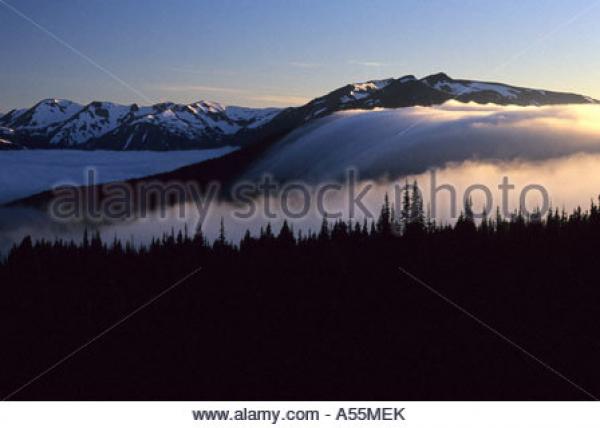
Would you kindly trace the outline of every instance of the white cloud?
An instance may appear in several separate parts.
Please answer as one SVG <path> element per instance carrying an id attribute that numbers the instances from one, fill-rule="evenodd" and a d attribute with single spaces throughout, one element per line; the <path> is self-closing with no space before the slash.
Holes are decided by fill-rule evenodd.
<path id="1" fill-rule="evenodd" d="M 293 131 L 254 166 L 248 175 L 270 173 L 279 180 L 294 179 L 317 181 L 341 177 L 348 167 L 356 167 L 363 178 L 395 177 L 423 172 L 432 167 L 441 167 L 449 163 L 475 159 L 498 161 L 540 161 L 568 156 L 578 153 L 600 153 L 600 105 L 571 105 L 530 107 L 466 104 L 450 102 L 441 106 L 348 111 L 335 114 Z"/>

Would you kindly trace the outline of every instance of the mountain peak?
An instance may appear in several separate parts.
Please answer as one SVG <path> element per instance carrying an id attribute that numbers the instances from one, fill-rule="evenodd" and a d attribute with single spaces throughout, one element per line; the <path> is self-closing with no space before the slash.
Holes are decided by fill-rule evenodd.
<path id="1" fill-rule="evenodd" d="M 417 80 L 415 76 L 411 74 L 410 75 L 406 75 L 399 78 L 398 79 L 399 82 L 404 83 L 411 81 L 413 81 Z"/>
<path id="2" fill-rule="evenodd" d="M 57 104 L 71 104 L 74 102 L 73 101 L 65 99 L 55 98 L 47 98 L 39 101 L 38 104 L 52 104 L 50 105 Z"/>
<path id="3" fill-rule="evenodd" d="M 188 107 L 192 107 L 200 110 L 204 112 L 215 113 L 223 112 L 225 110 L 225 106 L 217 102 L 210 101 L 206 100 L 199 100 L 199 101 L 189 104 Z"/>
<path id="4" fill-rule="evenodd" d="M 438 72 L 438 73 L 427 76 L 422 79 L 421 80 L 431 85 L 433 85 L 437 83 L 442 82 L 452 81 L 453 79 L 445 73 L 441 72 Z"/>

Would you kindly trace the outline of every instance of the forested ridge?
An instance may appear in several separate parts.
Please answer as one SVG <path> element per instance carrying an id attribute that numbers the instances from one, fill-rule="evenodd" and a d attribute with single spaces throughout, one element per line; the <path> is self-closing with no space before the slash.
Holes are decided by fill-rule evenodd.
<path id="1" fill-rule="evenodd" d="M 600 208 L 593 201 L 588 209 L 528 216 L 517 213 L 506 219 L 497 213 L 477 222 L 469 205 L 454 226 L 439 226 L 425 216 L 420 198 L 406 192 L 400 212 L 394 212 L 386 198 L 377 222 L 323 221 L 320 231 L 296 231 L 287 222 L 276 232 L 268 224 L 254 237 L 248 233 L 238 244 L 229 243 L 224 225 L 217 241 L 209 243 L 200 231 L 171 233 L 144 245 L 103 239 L 97 232 L 86 233 L 81 243 L 25 239 L 8 253 L 0 265 L 0 341 L 0 394 L 6 396 L 197 269 L 201 270 L 10 398 L 14 399 L 52 399 L 317 400 L 453 400 L 588 399 L 592 398 L 440 297 L 452 301 L 590 393 L 600 395 L 600 317 L 597 250 L 600 236 Z"/>

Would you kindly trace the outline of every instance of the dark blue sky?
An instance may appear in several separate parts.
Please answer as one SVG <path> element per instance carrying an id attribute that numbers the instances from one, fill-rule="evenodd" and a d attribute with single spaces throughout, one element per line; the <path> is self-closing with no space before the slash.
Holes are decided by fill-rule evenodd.
<path id="1" fill-rule="evenodd" d="M 599 72 L 600 68 L 600 2 L 592 0 L 557 1 L 553 0 L 504 1 L 466 0 L 403 0 L 341 1 L 227 0 L 214 1 L 184 0 L 0 0 L 0 110 L 27 106 L 42 98 L 69 98 L 83 103 L 96 99 L 126 103 L 171 100 L 179 103 L 207 99 L 230 104 L 257 106 L 298 104 L 349 82 L 411 74 L 421 76 L 443 70 L 454 77 L 501 81 L 518 85 L 573 91 L 600 98 Z M 19 10 L 26 18 L 13 11 L 5 3 Z M 42 30 L 54 34 L 61 42 Z"/>

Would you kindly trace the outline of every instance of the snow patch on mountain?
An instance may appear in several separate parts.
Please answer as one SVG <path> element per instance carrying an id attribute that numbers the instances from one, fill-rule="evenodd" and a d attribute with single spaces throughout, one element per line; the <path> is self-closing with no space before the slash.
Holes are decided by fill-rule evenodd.
<path id="1" fill-rule="evenodd" d="M 61 123 L 65 121 L 80 111 L 83 106 L 77 103 L 68 100 L 54 99 L 47 99 L 41 101 L 29 109 L 14 110 L 8 113 L 1 118 L 0 123 L 11 128 L 16 128 L 34 133 L 50 133 Z"/>
<path id="2" fill-rule="evenodd" d="M 374 92 L 383 89 L 395 80 L 390 78 L 391 79 L 378 80 L 374 80 L 361 83 L 354 83 L 350 85 L 351 87 L 349 94 L 345 95 L 340 98 L 340 103 L 345 104 L 354 101 L 363 99 L 370 96 Z"/>
<path id="3" fill-rule="evenodd" d="M 0 138 L 0 151 L 13 150 L 18 150 L 23 149 L 25 148 L 21 146 L 12 142 L 12 141 L 2 138 Z"/>
<path id="4" fill-rule="evenodd" d="M 282 110 L 278 108 L 264 108 L 260 109 L 234 106 L 227 106 L 224 113 L 232 120 L 239 123 L 247 123 L 249 128 L 257 128 L 267 123 Z"/>
<path id="5" fill-rule="evenodd" d="M 131 107 L 105 102 L 93 102 L 85 107 L 76 115 L 62 124 L 60 128 L 50 140 L 51 145 L 62 144 L 68 146 L 75 146 L 84 143 L 92 138 L 96 138 L 113 130 L 122 122 L 124 117 L 131 111 Z"/>
<path id="6" fill-rule="evenodd" d="M 65 120 L 78 112 L 82 107 L 81 105 L 67 100 L 50 99 L 52 100 L 43 100 L 34 110 L 31 120 L 30 127 L 44 127 Z"/>
<path id="7" fill-rule="evenodd" d="M 517 98 L 521 91 L 515 88 L 512 88 L 504 85 L 479 82 L 468 82 L 464 83 L 460 82 L 450 82 L 440 81 L 435 83 L 432 87 L 441 91 L 448 92 L 455 96 L 470 94 L 474 92 L 487 91 L 495 92 L 506 98 Z M 542 95 L 544 94 L 540 91 Z"/>

